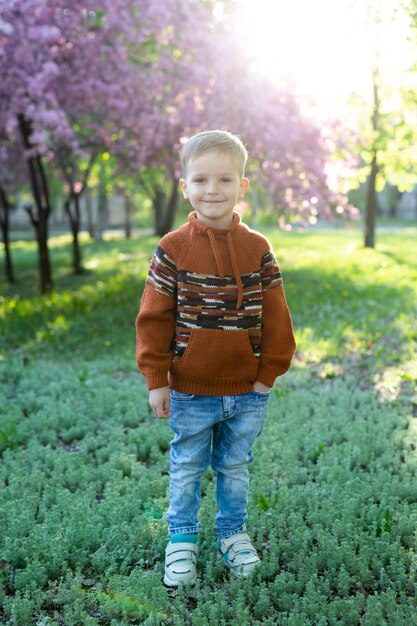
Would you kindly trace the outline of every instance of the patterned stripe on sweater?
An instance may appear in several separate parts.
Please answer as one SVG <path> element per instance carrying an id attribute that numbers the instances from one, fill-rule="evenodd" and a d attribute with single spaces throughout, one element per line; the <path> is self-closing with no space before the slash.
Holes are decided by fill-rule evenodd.
<path id="1" fill-rule="evenodd" d="M 159 292 L 169 296 L 175 296 L 177 283 L 176 268 L 175 262 L 158 246 L 152 259 L 147 279 L 147 284 L 152 286 Z"/>
<path id="2" fill-rule="evenodd" d="M 255 357 L 260 357 L 262 318 L 262 294 L 272 288 L 279 287 L 283 282 L 274 254 L 269 251 L 262 257 L 260 270 L 241 276 L 243 291 L 243 301 L 240 309 L 236 309 L 237 295 L 236 280 L 234 276 L 203 275 L 184 270 L 177 270 L 174 261 L 158 246 L 152 261 L 147 281 L 151 285 L 159 292 L 172 297 L 176 297 L 176 324 L 175 339 L 171 347 L 174 355 L 181 356 L 187 347 L 193 329 L 242 330 L 247 331 Z"/>
<path id="3" fill-rule="evenodd" d="M 261 262 L 261 274 L 263 291 L 282 285 L 282 276 L 280 271 L 275 257 L 271 250 L 263 255 Z"/>

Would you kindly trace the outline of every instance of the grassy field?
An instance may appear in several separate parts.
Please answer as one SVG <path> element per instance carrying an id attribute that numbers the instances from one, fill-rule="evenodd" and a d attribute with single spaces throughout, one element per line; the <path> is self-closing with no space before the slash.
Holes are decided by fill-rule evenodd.
<path id="1" fill-rule="evenodd" d="M 283 271 L 287 297 L 294 319 L 298 349 L 292 370 L 275 385 L 266 426 L 255 446 L 249 512 L 250 532 L 263 560 L 252 580 L 231 579 L 215 558 L 215 540 L 212 529 L 215 508 L 213 471 L 204 476 L 199 581 L 195 587 L 168 593 L 161 583 L 163 556 L 167 538 L 164 516 L 167 503 L 169 425 L 150 416 L 145 385 L 135 368 L 134 323 L 150 257 L 157 241 L 153 238 L 129 241 L 82 242 L 87 273 L 80 277 L 70 276 L 70 239 L 61 236 L 51 240 L 56 290 L 52 296 L 38 297 L 35 246 L 20 240 L 12 247 L 19 283 L 13 290 L 1 281 L 0 321 L 0 623 L 19 626 L 232 625 L 324 626 L 328 625 L 407 626 L 417 623 L 417 396 L 417 259 L 415 254 L 416 228 L 399 232 L 379 234 L 377 250 L 363 250 L 360 233 L 341 231 L 290 233 L 268 231 Z"/>

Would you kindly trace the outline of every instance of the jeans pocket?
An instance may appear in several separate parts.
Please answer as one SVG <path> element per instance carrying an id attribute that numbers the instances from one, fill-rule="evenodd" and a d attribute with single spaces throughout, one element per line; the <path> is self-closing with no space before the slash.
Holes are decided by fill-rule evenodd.
<path id="1" fill-rule="evenodd" d="M 170 390 L 170 395 L 172 400 L 175 401 L 181 401 L 179 402 L 189 401 L 195 398 L 195 394 L 184 393 L 173 390 Z"/>
<path id="2" fill-rule="evenodd" d="M 251 393 L 252 393 L 256 396 L 262 397 L 269 398 L 270 394 L 271 394 L 271 390 L 264 392 L 258 391 L 254 389 L 253 389 Z"/>

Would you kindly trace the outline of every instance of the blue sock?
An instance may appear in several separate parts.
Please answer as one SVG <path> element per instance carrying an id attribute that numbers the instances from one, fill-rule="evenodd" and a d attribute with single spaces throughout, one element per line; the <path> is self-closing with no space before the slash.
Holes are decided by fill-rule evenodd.
<path id="1" fill-rule="evenodd" d="M 190 533 L 185 533 L 183 534 L 179 533 L 175 533 L 177 534 L 172 534 L 170 538 L 170 543 L 188 542 L 197 543 L 198 538 L 198 534 Z"/>

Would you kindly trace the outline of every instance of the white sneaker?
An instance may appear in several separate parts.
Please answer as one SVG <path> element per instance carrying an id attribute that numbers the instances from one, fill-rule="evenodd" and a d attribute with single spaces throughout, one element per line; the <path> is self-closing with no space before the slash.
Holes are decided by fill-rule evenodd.
<path id="1" fill-rule="evenodd" d="M 218 543 L 218 556 L 236 576 L 247 577 L 260 562 L 260 560 L 255 549 L 251 543 L 249 536 L 245 533 L 240 533 L 227 538 L 220 539 Z"/>
<path id="2" fill-rule="evenodd" d="M 177 587 L 180 582 L 189 583 L 194 583 L 197 577 L 196 568 L 196 564 L 198 551 L 198 547 L 197 543 L 191 542 L 182 542 L 172 543 L 170 542 L 167 546 L 166 550 L 164 584 L 170 587 Z"/>

